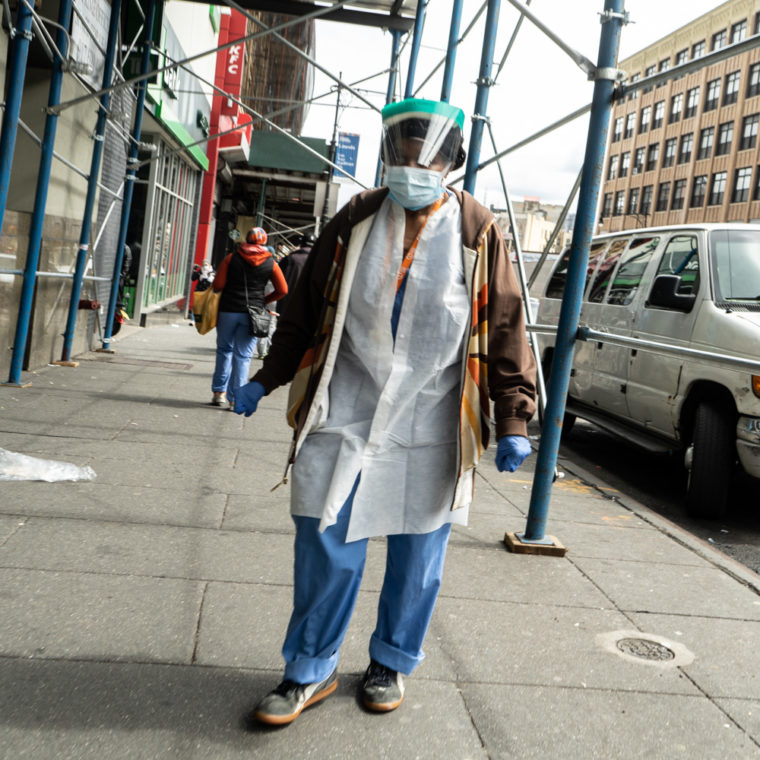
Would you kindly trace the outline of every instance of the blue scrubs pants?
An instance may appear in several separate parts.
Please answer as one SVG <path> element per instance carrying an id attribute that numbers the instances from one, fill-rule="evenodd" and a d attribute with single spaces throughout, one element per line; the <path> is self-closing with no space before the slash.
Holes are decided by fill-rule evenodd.
<path id="1" fill-rule="evenodd" d="M 365 566 L 367 539 L 347 543 L 345 539 L 356 485 L 334 524 L 320 534 L 318 518 L 293 516 L 296 527 L 295 550 L 294 607 L 282 651 L 286 662 L 285 677 L 298 683 L 311 683 L 323 681 L 337 666 L 339 651 L 351 618 Z M 409 674 L 424 658 L 422 647 L 439 591 L 451 525 L 447 524 L 432 533 L 392 535 L 387 537 L 386 571 L 379 601 L 376 627 L 369 644 L 369 657 L 394 670 Z"/>
<path id="2" fill-rule="evenodd" d="M 217 340 L 215 369 L 212 380 L 212 392 L 226 392 L 229 400 L 233 401 L 235 389 L 249 382 L 249 369 L 257 339 L 249 335 L 248 318 L 247 313 L 225 312 L 219 312 L 216 327 Z"/>

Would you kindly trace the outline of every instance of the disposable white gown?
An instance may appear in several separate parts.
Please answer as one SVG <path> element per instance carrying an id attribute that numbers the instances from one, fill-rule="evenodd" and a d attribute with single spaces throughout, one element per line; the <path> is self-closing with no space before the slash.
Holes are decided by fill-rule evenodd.
<path id="1" fill-rule="evenodd" d="M 430 532 L 448 522 L 467 524 L 468 505 L 451 511 L 458 469 L 457 445 L 463 341 L 472 314 L 462 266 L 461 210 L 452 197 L 426 223 L 409 272 L 394 344 L 390 326 L 398 273 L 402 260 L 405 213 L 400 206 L 386 198 L 376 215 L 356 268 L 334 371 L 329 384 L 329 408 L 325 421 L 307 435 L 294 463 L 291 513 L 320 518 L 320 530 L 334 523 L 359 474 L 360 482 L 354 498 L 347 541 L 389 534 Z M 471 492 L 472 470 L 465 474 Z"/>

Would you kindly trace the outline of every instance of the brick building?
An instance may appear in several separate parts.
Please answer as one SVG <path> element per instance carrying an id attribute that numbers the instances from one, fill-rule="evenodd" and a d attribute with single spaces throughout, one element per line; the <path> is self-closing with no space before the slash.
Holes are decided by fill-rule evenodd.
<path id="1" fill-rule="evenodd" d="M 760 0 L 730 0 L 618 64 L 632 83 L 698 60 L 728 46 L 743 43 L 736 55 L 706 64 L 628 94 L 613 107 L 600 210 L 600 232 L 648 226 L 693 222 L 760 221 L 760 144 L 757 137 L 760 120 L 760 35 L 756 47 L 750 38 L 760 33 Z"/>

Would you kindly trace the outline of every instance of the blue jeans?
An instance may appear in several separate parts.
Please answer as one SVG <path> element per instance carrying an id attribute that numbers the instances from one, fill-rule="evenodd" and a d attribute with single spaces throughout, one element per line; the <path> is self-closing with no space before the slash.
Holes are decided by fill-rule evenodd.
<path id="1" fill-rule="evenodd" d="M 216 363 L 212 381 L 212 391 L 217 392 L 226 392 L 231 401 L 234 397 L 235 389 L 248 382 L 250 362 L 255 348 L 257 339 L 249 334 L 247 313 L 225 312 L 219 312 L 217 320 L 216 331 L 217 338 Z"/>
<path id="2" fill-rule="evenodd" d="M 293 516 L 296 527 L 294 579 L 294 606 L 282 651 L 286 662 L 285 677 L 302 684 L 323 681 L 337 666 L 339 653 L 355 604 L 365 564 L 367 539 L 346 543 L 345 539 L 355 488 L 338 516 L 337 523 L 319 533 L 319 518 Z M 439 591 L 451 525 L 447 524 L 432 533 L 392 535 L 387 537 L 386 571 L 379 601 L 376 627 L 369 644 L 369 657 L 392 669 L 408 674 L 424 659 L 422 647 Z"/>

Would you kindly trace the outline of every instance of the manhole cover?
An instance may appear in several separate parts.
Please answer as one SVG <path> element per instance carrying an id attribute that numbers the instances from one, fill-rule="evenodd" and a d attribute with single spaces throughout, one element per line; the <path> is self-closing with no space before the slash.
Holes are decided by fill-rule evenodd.
<path id="1" fill-rule="evenodd" d="M 655 661 L 665 661 L 675 659 L 675 653 L 665 645 L 648 639 L 638 638 L 623 638 L 616 642 L 617 648 L 623 653 L 643 659 Z"/>

